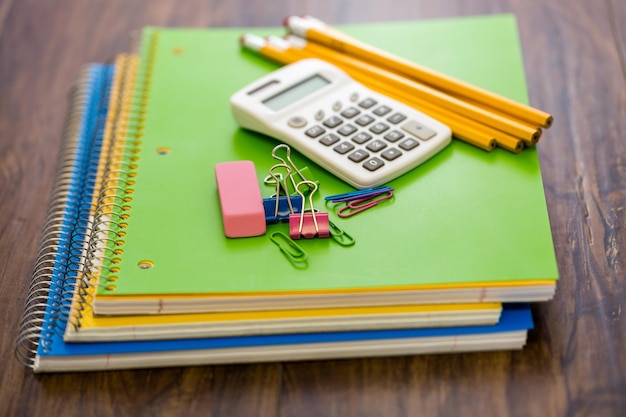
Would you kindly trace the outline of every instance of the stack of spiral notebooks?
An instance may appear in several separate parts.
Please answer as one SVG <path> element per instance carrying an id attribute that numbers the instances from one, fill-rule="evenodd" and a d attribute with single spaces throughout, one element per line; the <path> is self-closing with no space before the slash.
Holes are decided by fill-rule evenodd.
<path id="1" fill-rule="evenodd" d="M 322 199 L 316 202 L 356 243 L 344 247 L 332 239 L 308 239 L 299 243 L 309 255 L 305 265 L 293 265 L 268 236 L 234 239 L 224 237 L 214 171 L 215 163 L 239 160 L 254 161 L 264 198 L 275 190 L 262 181 L 273 164 L 274 139 L 238 128 L 230 112 L 229 97 L 237 90 L 279 66 L 238 48 L 238 39 L 247 29 L 184 29 L 145 27 L 138 52 L 119 55 L 112 63 L 85 65 L 74 86 L 48 214 L 16 348 L 18 358 L 37 372 L 77 371 L 210 364 L 521 349 L 533 324 L 529 303 L 552 299 L 558 275 L 536 149 L 516 155 L 499 150 L 489 153 L 457 141 L 425 164 L 390 183 L 397 191 L 393 200 L 349 219 L 338 219 Z M 499 15 L 420 22 L 402 22 L 343 26 L 348 34 L 524 102 L 527 98 L 515 17 Z M 326 195 L 350 191 L 350 187 L 295 151 L 291 155 L 294 165 L 307 168 Z M 266 35 L 280 33 L 278 27 L 254 30 Z M 288 232 L 287 224 L 274 224 L 270 230 Z"/>

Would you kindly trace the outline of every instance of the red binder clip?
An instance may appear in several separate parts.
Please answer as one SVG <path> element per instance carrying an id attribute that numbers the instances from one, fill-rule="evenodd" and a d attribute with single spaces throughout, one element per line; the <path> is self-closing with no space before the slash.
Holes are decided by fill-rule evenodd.
<path id="1" fill-rule="evenodd" d="M 317 184 L 312 181 L 305 180 L 297 184 L 296 190 L 302 198 L 302 207 L 299 214 L 290 214 L 289 219 L 290 235 L 291 239 L 296 240 L 303 238 L 306 239 L 317 238 L 326 238 L 330 237 L 330 228 L 328 214 L 327 212 L 317 212 L 313 205 L 313 196 L 317 190 Z M 310 209 L 305 209 L 305 197 L 299 187 L 303 184 L 307 186 L 310 191 L 308 198 Z"/>

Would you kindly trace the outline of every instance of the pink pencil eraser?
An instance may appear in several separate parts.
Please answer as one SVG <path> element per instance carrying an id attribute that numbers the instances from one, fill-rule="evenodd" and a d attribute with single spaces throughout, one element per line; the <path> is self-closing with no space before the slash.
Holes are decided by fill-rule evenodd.
<path id="1" fill-rule="evenodd" d="M 263 203 L 254 165 L 252 161 L 235 161 L 220 163 L 215 166 L 215 173 L 222 214 L 225 235 L 231 238 L 256 236 L 263 235 L 266 231 L 266 224 Z"/>

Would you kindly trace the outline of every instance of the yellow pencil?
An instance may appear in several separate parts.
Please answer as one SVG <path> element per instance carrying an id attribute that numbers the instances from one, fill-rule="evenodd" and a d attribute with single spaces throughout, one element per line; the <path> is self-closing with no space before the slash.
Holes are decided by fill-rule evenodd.
<path id="1" fill-rule="evenodd" d="M 543 133 L 542 129 L 525 121 L 518 121 L 522 124 L 524 124 L 530 128 L 537 128 L 537 135 L 533 137 L 532 141 L 530 143 L 526 143 L 526 145 L 531 146 L 536 144 L 539 140 Z M 502 116 L 506 117 L 506 115 L 497 109 L 487 108 L 484 104 L 473 101 L 474 100 L 464 99 L 468 103 L 486 109 L 486 110 Z"/>
<path id="2" fill-rule="evenodd" d="M 496 140 L 497 146 L 507 150 L 514 153 L 519 153 L 524 147 L 524 143 L 519 139 L 509 135 L 502 133 L 503 134 L 497 135 Z"/>
<path id="3" fill-rule="evenodd" d="M 354 79 L 366 86 L 393 99 L 400 101 L 434 118 L 449 126 L 455 137 L 489 152 L 496 148 L 497 141 L 493 134 L 487 132 L 483 125 L 470 119 L 464 117 L 422 100 L 416 99 L 415 96 L 402 90 L 399 90 L 379 80 L 363 74 L 354 74 Z"/>
<path id="4" fill-rule="evenodd" d="M 304 57 L 293 52 L 288 52 L 284 49 L 281 49 L 269 44 L 266 39 L 263 38 L 256 35 L 247 33 L 240 37 L 240 44 L 246 48 L 257 52 L 261 55 L 275 62 L 286 65 L 297 61 L 304 58 Z"/>
<path id="5" fill-rule="evenodd" d="M 456 98 L 424 85 L 414 82 L 403 77 L 333 50 L 322 45 L 293 36 L 288 36 L 287 40 L 294 49 L 299 49 L 302 54 L 325 60 L 341 68 L 354 78 L 360 73 L 376 78 L 398 89 L 407 91 L 434 104 L 448 109 L 466 117 L 495 128 L 508 134 L 519 138 L 529 145 L 535 144 L 540 134 L 537 128 L 533 128 L 526 125 L 465 102 Z"/>
<path id="6" fill-rule="evenodd" d="M 285 24 L 292 33 L 346 54 L 354 56 L 386 69 L 415 79 L 445 92 L 477 101 L 491 108 L 498 109 L 510 116 L 524 120 L 538 126 L 549 128 L 553 122 L 553 118 L 550 114 L 499 95 L 489 91 L 422 66 L 352 38 L 317 19 L 309 17 L 304 18 L 293 16 L 285 19 Z"/>
<path id="7" fill-rule="evenodd" d="M 455 137 L 469 143 L 488 151 L 493 150 L 497 145 L 513 153 L 520 153 L 524 148 L 524 142 L 519 139 L 480 123 L 449 111 L 426 101 L 418 98 L 402 90 L 399 90 L 379 81 L 366 76 L 358 75 L 356 79 L 363 84 L 379 92 L 413 107 L 434 118 L 448 125 L 451 129 Z"/>
<path id="8" fill-rule="evenodd" d="M 245 34 L 240 40 L 242 45 L 248 49 L 256 51 L 261 55 L 279 63 L 287 64 L 310 57 L 297 48 L 291 48 L 289 44 L 283 39 L 274 37 L 270 37 L 269 41 L 263 38 L 250 34 Z M 494 150 L 496 143 L 496 139 L 488 134 L 476 129 L 470 127 L 468 122 L 473 122 L 459 116 L 456 118 L 448 117 L 437 112 L 433 105 L 433 108 L 423 112 L 446 124 L 453 130 L 455 137 L 459 139 L 488 151 Z M 373 89 L 375 83 L 367 84 L 367 80 L 363 77 L 363 84 Z"/>

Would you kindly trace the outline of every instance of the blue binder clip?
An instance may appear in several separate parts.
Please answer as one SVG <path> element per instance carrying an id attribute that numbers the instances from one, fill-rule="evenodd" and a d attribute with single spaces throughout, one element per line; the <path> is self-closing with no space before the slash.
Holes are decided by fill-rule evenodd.
<path id="1" fill-rule="evenodd" d="M 263 199 L 263 205 L 265 213 L 266 224 L 275 224 L 281 222 L 288 222 L 290 213 L 291 214 L 299 213 L 302 205 L 302 199 L 299 195 L 291 196 L 288 195 L 284 196 L 277 196 L 275 195 L 271 197 Z"/>

